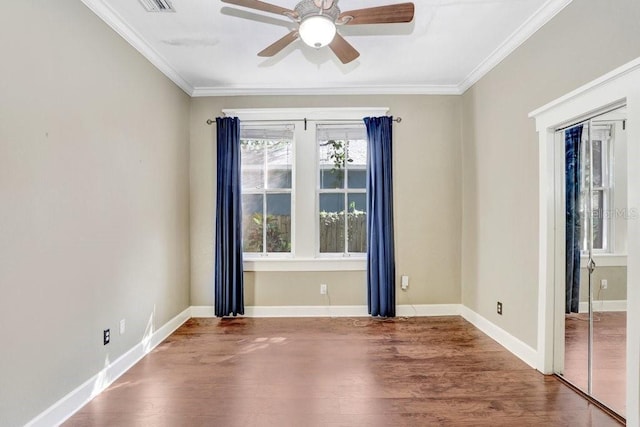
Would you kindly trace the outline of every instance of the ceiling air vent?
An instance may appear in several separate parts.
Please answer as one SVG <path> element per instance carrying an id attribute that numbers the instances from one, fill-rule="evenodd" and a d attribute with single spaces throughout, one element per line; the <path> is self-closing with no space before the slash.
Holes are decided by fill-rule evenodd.
<path id="1" fill-rule="evenodd" d="M 145 9 L 149 12 L 176 12 L 169 0 L 139 0 Z"/>

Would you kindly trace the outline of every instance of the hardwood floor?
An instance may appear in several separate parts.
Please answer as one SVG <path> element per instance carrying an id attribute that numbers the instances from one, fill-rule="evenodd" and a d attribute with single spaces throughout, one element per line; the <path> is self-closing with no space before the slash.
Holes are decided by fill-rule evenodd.
<path id="1" fill-rule="evenodd" d="M 528 366 L 460 317 L 431 317 L 389 321 L 336 318 L 256 319 L 191 319 L 110 387 L 64 424 L 69 426 L 401 426 L 618 426 L 615 421 L 552 376 L 544 376 Z"/>
<path id="2" fill-rule="evenodd" d="M 592 379 L 592 396 L 616 412 L 624 416 L 626 411 L 626 312 L 594 312 Z M 588 313 L 565 315 L 565 369 L 563 377 L 583 391 L 587 391 L 588 353 Z"/>

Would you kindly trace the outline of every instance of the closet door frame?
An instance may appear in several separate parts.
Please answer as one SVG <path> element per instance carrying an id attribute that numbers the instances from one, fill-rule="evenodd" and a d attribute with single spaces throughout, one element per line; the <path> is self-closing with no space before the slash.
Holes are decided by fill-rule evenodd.
<path id="1" fill-rule="evenodd" d="M 553 373 L 561 376 L 565 380 L 588 395 L 594 398 L 593 390 L 594 318 L 594 294 L 593 273 L 597 270 L 598 266 L 594 259 L 595 255 L 593 246 L 594 238 L 593 198 L 594 186 L 593 148 L 594 134 L 593 129 L 594 125 L 593 121 L 609 113 L 626 107 L 626 103 L 609 110 L 601 111 L 592 117 L 556 130 L 554 141 L 555 162 L 554 168 L 556 210 L 555 221 L 555 238 L 556 268 L 554 296 L 555 300 L 554 324 L 554 350 Z M 581 250 L 581 260 L 586 257 L 586 283 L 588 314 L 587 357 L 588 362 L 586 368 L 587 383 L 585 390 L 571 379 L 565 376 L 566 334 L 566 275 L 566 156 L 565 130 L 573 128 L 582 125 L 582 142 L 585 146 L 580 147 L 581 159 L 581 172 L 582 176 L 580 180 L 581 191 L 588 194 L 584 211 L 589 215 L 582 224 L 587 226 L 582 229 L 586 236 L 586 253 Z M 588 175 L 589 181 L 585 182 Z M 590 171 L 587 176 L 586 170 Z M 593 264 L 593 268 L 588 267 Z"/>
<path id="2" fill-rule="evenodd" d="M 555 168 L 556 156 L 555 131 L 572 123 L 579 122 L 600 112 L 627 104 L 627 160 L 630 166 L 640 164 L 640 58 L 636 59 L 532 112 L 528 116 L 535 118 L 538 135 L 539 196 L 538 310 L 537 369 L 544 374 L 552 374 L 554 370 L 555 302 L 556 281 L 560 279 L 558 272 L 565 261 L 557 250 L 555 236 L 557 209 L 560 201 L 556 199 L 556 184 Z M 626 392 L 628 425 L 640 425 L 640 310 L 629 309 L 627 319 L 627 379 Z M 631 218 L 628 222 L 627 305 L 631 308 L 640 306 L 640 218 Z M 640 167 L 628 167 L 628 194 L 627 205 L 631 210 L 640 206 Z"/>

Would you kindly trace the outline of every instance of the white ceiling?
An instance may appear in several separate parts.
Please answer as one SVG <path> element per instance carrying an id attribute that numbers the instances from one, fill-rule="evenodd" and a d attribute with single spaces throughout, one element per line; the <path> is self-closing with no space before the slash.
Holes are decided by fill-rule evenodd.
<path id="1" fill-rule="evenodd" d="M 568 4 L 572 0 L 415 0 L 415 18 L 411 24 L 399 24 L 344 26 L 339 28 L 340 33 L 361 53 L 361 57 L 344 66 L 328 48 L 314 49 L 297 40 L 273 58 L 259 58 L 257 53 L 289 32 L 295 26 L 288 18 L 234 6 L 215 0 L 172 0 L 176 13 L 148 13 L 137 0 L 81 0 L 187 93 L 194 96 L 265 94 L 407 94 L 461 94 Z M 402 2 L 406 0 L 340 0 L 339 6 L 343 11 Z M 270 3 L 293 9 L 298 0 L 269 0 Z"/>

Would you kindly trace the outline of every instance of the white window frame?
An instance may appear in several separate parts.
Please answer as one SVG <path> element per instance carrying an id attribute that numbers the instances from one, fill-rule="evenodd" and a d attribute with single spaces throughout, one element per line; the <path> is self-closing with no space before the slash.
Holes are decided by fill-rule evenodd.
<path id="1" fill-rule="evenodd" d="M 603 209 L 603 248 L 593 248 L 593 254 L 607 254 L 613 252 L 614 244 L 613 237 L 615 234 L 614 227 L 613 206 L 614 180 L 614 168 L 613 161 L 614 157 L 612 132 L 614 132 L 613 125 L 609 129 L 605 129 L 605 125 L 592 125 L 591 130 L 595 135 L 588 134 L 588 138 L 584 139 L 585 143 L 590 143 L 593 141 L 600 141 L 602 145 L 602 185 L 598 186 L 593 185 L 592 191 L 602 191 L 603 197 L 602 203 Z M 581 246 L 582 257 L 586 257 L 586 245 L 587 237 L 585 232 Z M 582 223 L 583 230 L 587 230 L 588 212 L 584 211 L 587 214 L 583 216 Z M 583 194 L 581 194 L 581 203 L 586 203 L 584 198 L 587 197 L 588 190 L 583 190 Z M 585 177 L 586 171 L 586 162 L 582 162 L 582 168 L 581 175 Z M 585 155 L 589 151 L 583 146 L 581 155 Z M 608 131 L 608 136 L 604 135 Z"/>
<path id="2" fill-rule="evenodd" d="M 263 195 L 263 252 L 243 252 L 243 259 L 250 260 L 268 258 L 276 258 L 281 259 L 292 258 L 295 245 L 295 213 L 294 209 L 295 205 L 295 184 L 296 165 L 295 158 L 296 146 L 294 133 L 292 140 L 292 147 L 293 159 L 291 172 L 292 174 L 292 184 L 290 189 L 285 189 L 267 188 L 266 182 L 268 181 L 267 155 L 265 146 L 264 158 L 262 168 L 264 172 L 263 177 L 263 188 L 253 190 L 242 188 L 241 195 L 250 194 Z M 290 232 L 291 244 L 291 252 L 266 252 L 266 244 L 267 200 L 267 196 L 274 194 L 291 194 L 291 228 Z M 271 127 L 283 127 L 294 126 L 292 123 L 284 122 L 274 122 L 267 125 Z M 258 126 L 251 125 L 253 128 Z"/>
<path id="3" fill-rule="evenodd" d="M 316 171 L 318 162 L 317 158 L 316 125 L 334 123 L 333 120 L 361 121 L 365 117 L 375 117 L 387 115 L 389 109 L 385 107 L 355 108 L 301 108 L 247 109 L 223 109 L 222 113 L 228 117 L 238 117 L 240 121 L 256 123 L 267 120 L 271 124 L 278 123 L 294 123 L 294 148 L 295 158 L 293 167 L 292 198 L 293 205 L 292 216 L 292 252 L 285 257 L 275 256 L 245 258 L 244 271 L 366 271 L 366 257 L 334 257 L 319 256 L 316 227 L 311 227 L 306 218 L 317 223 L 318 202 L 316 189 L 318 177 L 316 173 L 305 173 L 305 171 Z"/>
<path id="4" fill-rule="evenodd" d="M 319 159 L 316 159 L 316 211 L 315 215 L 316 223 L 316 258 L 341 258 L 366 259 L 366 253 L 353 252 L 349 252 L 348 247 L 348 217 L 346 216 L 349 208 L 348 203 L 348 194 L 366 194 L 366 188 L 359 189 L 355 188 L 349 189 L 347 186 L 349 165 L 346 165 L 345 169 L 346 173 L 344 179 L 344 184 L 343 188 L 337 189 L 321 189 L 320 177 L 321 167 Z M 320 252 L 320 223 L 319 219 L 320 209 L 320 194 L 339 194 L 343 195 L 345 204 L 344 238 L 345 250 L 341 252 L 330 253 L 326 252 L 324 253 Z M 315 127 L 326 125 L 334 125 L 334 123 L 328 123 L 318 122 Z M 316 148 L 317 154 L 319 150 L 319 142 L 316 134 L 315 142 Z M 355 121 L 352 123 L 344 123 L 345 127 L 351 125 L 361 124 Z"/>

